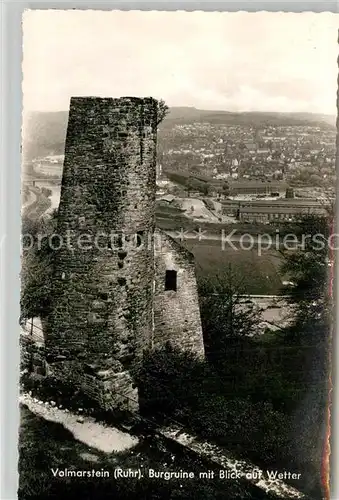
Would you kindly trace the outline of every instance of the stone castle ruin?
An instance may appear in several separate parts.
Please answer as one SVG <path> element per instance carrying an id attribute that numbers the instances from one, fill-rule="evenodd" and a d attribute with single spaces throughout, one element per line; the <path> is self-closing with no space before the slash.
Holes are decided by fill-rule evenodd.
<path id="1" fill-rule="evenodd" d="M 45 340 L 50 373 L 73 384 L 98 401 L 103 409 L 118 408 L 138 409 L 138 390 L 132 380 L 131 369 L 142 360 L 143 351 L 168 343 L 204 357 L 204 349 L 193 256 L 174 240 L 155 227 L 157 110 L 157 101 L 151 98 L 111 98 L 77 97 L 71 99 L 65 150 L 65 155 L 58 220 L 58 234 L 66 244 L 56 251 L 53 284 L 53 304 Z"/>

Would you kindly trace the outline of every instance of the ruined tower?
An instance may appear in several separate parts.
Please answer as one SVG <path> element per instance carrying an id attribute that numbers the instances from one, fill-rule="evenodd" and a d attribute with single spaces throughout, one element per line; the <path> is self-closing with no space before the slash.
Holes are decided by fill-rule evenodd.
<path id="1" fill-rule="evenodd" d="M 195 268 L 194 256 L 178 242 L 159 229 L 155 231 L 155 270 L 154 325 L 153 343 L 154 347 L 170 342 L 173 346 L 178 347 L 183 351 L 194 353 L 199 358 L 204 358 L 204 346 L 199 304 L 198 292 Z"/>
<path id="2" fill-rule="evenodd" d="M 79 97 L 71 99 L 65 151 L 65 157 L 58 220 L 58 234 L 63 243 L 55 254 L 55 274 L 53 284 L 53 306 L 46 343 L 52 373 L 67 378 L 97 399 L 104 408 L 120 405 L 132 407 L 137 395 L 129 371 L 142 355 L 142 350 L 152 344 L 154 281 L 154 249 L 155 201 L 157 102 L 151 98 L 106 98 Z"/>

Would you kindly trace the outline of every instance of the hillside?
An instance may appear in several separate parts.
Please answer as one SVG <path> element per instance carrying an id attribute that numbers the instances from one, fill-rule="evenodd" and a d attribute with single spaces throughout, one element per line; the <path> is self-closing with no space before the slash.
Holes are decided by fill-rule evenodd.
<path id="1" fill-rule="evenodd" d="M 29 160 L 40 156 L 44 156 L 51 153 L 58 154 L 63 154 L 66 135 L 68 116 L 68 111 L 62 111 L 58 112 L 32 112 L 28 113 L 23 122 L 23 136 L 25 139 L 23 142 L 23 152 L 25 160 Z"/>
<path id="2" fill-rule="evenodd" d="M 330 115 L 306 113 L 289 113 L 267 112 L 237 112 L 206 110 L 201 110 L 191 107 L 172 107 L 162 126 L 172 125 L 176 123 L 183 123 L 204 122 L 214 124 L 239 125 L 265 126 L 304 125 L 312 125 L 316 123 L 323 125 L 330 125 L 335 126 L 336 119 L 335 116 Z"/>
<path id="3" fill-rule="evenodd" d="M 318 124 L 322 126 L 335 126 L 335 117 L 330 115 L 323 115 L 307 113 L 277 113 L 255 112 L 239 112 L 239 113 L 224 111 L 200 110 L 193 107 L 172 107 L 168 115 L 160 127 L 160 141 L 161 139 L 161 130 L 171 128 L 177 124 L 203 122 L 213 124 L 236 125 L 266 126 L 271 125 L 275 126 L 292 125 L 311 125 Z M 26 115 L 24 122 L 24 133 L 25 137 L 24 146 L 24 151 L 25 159 L 29 160 L 36 157 L 48 154 L 63 154 L 64 148 L 68 115 L 68 111 L 61 111 L 57 112 L 31 112 Z"/>

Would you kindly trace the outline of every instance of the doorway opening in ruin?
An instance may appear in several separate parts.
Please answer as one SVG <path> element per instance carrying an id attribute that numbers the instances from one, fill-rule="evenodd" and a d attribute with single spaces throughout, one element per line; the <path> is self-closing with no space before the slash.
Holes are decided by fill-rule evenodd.
<path id="1" fill-rule="evenodd" d="M 173 270 L 166 270 L 165 281 L 165 290 L 168 291 L 170 290 L 175 291 L 177 290 L 177 271 Z"/>

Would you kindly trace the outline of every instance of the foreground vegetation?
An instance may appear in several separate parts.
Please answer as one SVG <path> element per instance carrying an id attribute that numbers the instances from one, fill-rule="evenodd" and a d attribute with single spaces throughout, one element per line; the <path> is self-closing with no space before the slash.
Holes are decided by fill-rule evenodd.
<path id="1" fill-rule="evenodd" d="M 237 500 L 274 500 L 274 496 L 266 494 L 258 488 L 243 480 L 226 481 L 218 478 L 212 480 L 199 477 L 199 472 L 213 469 L 212 463 L 207 463 L 183 451 L 180 446 L 175 447 L 158 443 L 156 438 L 141 437 L 139 444 L 123 452 L 105 453 L 75 439 L 72 433 L 61 424 L 48 421 L 34 414 L 26 407 L 22 405 L 19 447 L 19 487 L 18 496 L 19 500 L 38 500 L 68 498 L 91 500 L 109 499 L 114 498 L 118 499 L 153 500 L 161 499 L 176 500 L 186 499 L 209 500 L 231 498 Z M 70 477 L 55 477 L 51 471 L 59 468 L 62 472 L 66 468 L 70 470 L 108 471 L 109 477 L 92 478 Z M 148 477 L 149 468 L 156 471 L 177 472 L 181 470 L 194 473 L 195 478 L 169 480 Z M 30 385 L 35 394 L 46 398 L 55 397 L 56 386 L 48 390 L 48 380 Z M 72 389 L 59 386 L 59 394 L 64 403 L 80 403 L 82 397 L 79 393 L 70 397 Z M 143 478 L 114 478 L 115 468 L 138 470 L 142 470 Z M 107 414 L 109 424 L 117 425 L 117 421 L 111 422 Z"/>
<path id="2" fill-rule="evenodd" d="M 207 361 L 202 363 L 188 354 L 184 355 L 170 347 L 149 354 L 139 375 L 139 385 L 144 388 L 144 411 L 146 415 L 156 415 L 161 420 L 167 416 L 178 420 L 198 434 L 221 445 L 238 455 L 262 465 L 300 472 L 301 478 L 297 486 L 317 500 L 323 498 L 323 458 L 328 410 L 331 332 L 331 303 L 329 286 L 328 247 L 318 250 L 308 244 L 304 250 L 282 253 L 282 272 L 287 272 L 296 285 L 291 293 L 291 301 L 295 304 L 296 316 L 292 325 L 269 337 L 249 337 L 247 333 L 255 332 L 258 320 L 255 311 L 240 312 L 235 308 L 236 294 L 230 278 L 208 281 L 200 291 Z M 290 230 L 296 234 L 322 234 L 327 241 L 329 233 L 329 220 L 324 217 L 306 216 Z M 209 293 L 214 290 L 218 295 L 211 297 Z"/>
<path id="3" fill-rule="evenodd" d="M 169 346 L 145 355 L 143 366 L 135 375 L 140 391 L 142 412 L 144 417 L 154 420 L 157 424 L 176 420 L 197 434 L 224 447 L 226 451 L 270 468 L 275 467 L 301 473 L 301 478 L 295 486 L 317 500 L 323 498 L 321 475 L 328 402 L 329 356 L 331 340 L 331 313 L 332 307 L 329 286 L 328 246 L 315 250 L 309 241 L 303 250 L 281 253 L 282 273 L 287 273 L 296 285 L 291 292 L 291 300 L 295 305 L 297 314 L 293 323 L 270 338 L 247 335 L 256 332 L 258 318 L 254 310 L 240 312 L 236 307 L 236 297 L 240 290 L 235 288 L 234 273 L 223 276 L 219 271 L 219 280 L 210 279 L 213 273 L 202 274 L 199 284 L 200 299 L 206 350 L 206 361 L 201 362 L 189 354 L 183 354 Z M 38 274 L 49 265 L 49 249 L 42 249 L 43 260 L 33 260 L 38 267 L 35 273 L 27 272 L 27 289 L 23 296 L 23 310 L 27 317 L 37 314 L 36 308 L 41 306 L 40 297 L 44 279 Z M 288 230 L 296 234 L 322 234 L 326 242 L 329 235 L 329 219 L 308 215 Z M 218 493 L 208 492 L 202 497 L 193 489 L 188 489 L 185 496 L 172 496 L 164 490 L 165 498 L 189 498 L 193 495 L 198 498 L 218 498 Z M 216 266 L 214 276 L 220 267 Z M 232 494 L 229 498 L 238 498 Z"/>

